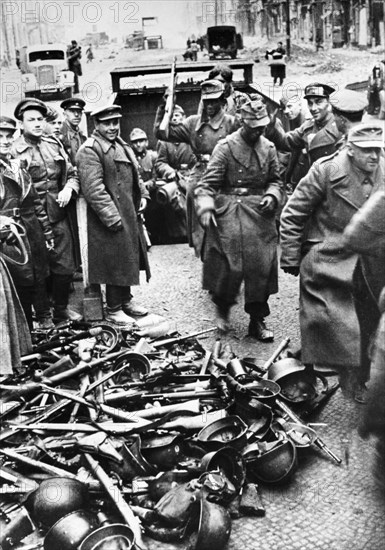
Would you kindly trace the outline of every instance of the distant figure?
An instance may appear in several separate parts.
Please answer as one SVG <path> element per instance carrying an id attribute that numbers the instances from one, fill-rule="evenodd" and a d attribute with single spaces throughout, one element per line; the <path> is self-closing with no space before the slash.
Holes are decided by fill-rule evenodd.
<path id="1" fill-rule="evenodd" d="M 87 63 L 92 62 L 94 58 L 94 56 L 92 48 L 92 44 L 89 44 L 89 45 L 86 51 L 87 61 Z"/>
<path id="2" fill-rule="evenodd" d="M 203 37 L 201 36 L 199 36 L 196 41 L 201 51 L 203 51 L 205 47 L 205 42 Z"/>
<path id="3" fill-rule="evenodd" d="M 192 61 L 197 61 L 198 57 L 198 52 L 200 48 L 199 47 L 195 40 L 192 40 L 190 50 L 191 48 L 192 56 Z"/>
<path id="4" fill-rule="evenodd" d="M 20 53 L 21 52 L 17 49 L 16 48 L 15 55 L 15 61 L 18 68 L 19 69 L 21 68 Z"/>
<path id="5" fill-rule="evenodd" d="M 323 41 L 322 36 L 321 29 L 317 29 L 316 32 L 316 42 L 315 40 L 316 46 L 316 51 L 317 53 L 320 49 L 324 50 Z"/>
<path id="6" fill-rule="evenodd" d="M 76 40 L 72 40 L 67 52 L 68 68 L 75 74 L 74 80 L 75 84 L 74 89 L 74 94 L 79 93 L 79 76 L 82 76 L 82 68 L 80 60 L 81 58 L 81 47 L 78 45 Z"/>
<path id="7" fill-rule="evenodd" d="M 191 47 L 188 47 L 184 53 L 185 54 L 182 54 L 184 61 L 189 61 L 187 60 L 193 61 L 193 53 L 191 49 Z"/>
<path id="8" fill-rule="evenodd" d="M 367 112 L 371 115 L 375 115 L 379 112 L 381 103 L 380 100 L 380 93 L 385 87 L 384 75 L 381 69 L 381 64 L 376 64 L 373 68 L 369 76 L 368 83 L 368 103 L 369 103 Z"/>
<path id="9" fill-rule="evenodd" d="M 279 79 L 278 85 L 281 86 L 286 76 L 285 50 L 282 42 L 278 42 L 276 49 L 272 50 L 267 50 L 265 55 L 265 59 L 268 60 L 270 55 L 272 56 L 272 60 L 269 64 L 272 78 L 274 87 Z"/>

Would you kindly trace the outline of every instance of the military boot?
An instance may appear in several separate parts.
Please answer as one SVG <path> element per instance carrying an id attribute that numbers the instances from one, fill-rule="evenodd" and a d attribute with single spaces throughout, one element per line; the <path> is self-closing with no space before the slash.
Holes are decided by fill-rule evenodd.
<path id="1" fill-rule="evenodd" d="M 264 342 L 272 342 L 274 339 L 274 332 L 268 329 L 263 318 L 259 318 L 252 316 L 250 316 L 249 328 L 248 332 L 248 336 L 252 337 Z"/>

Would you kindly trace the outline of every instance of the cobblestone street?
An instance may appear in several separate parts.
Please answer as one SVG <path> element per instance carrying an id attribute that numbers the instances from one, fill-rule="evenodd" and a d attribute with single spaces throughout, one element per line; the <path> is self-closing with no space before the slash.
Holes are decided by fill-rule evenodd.
<path id="1" fill-rule="evenodd" d="M 373 440 L 361 440 L 357 433 L 362 406 L 347 400 L 338 389 L 323 409 L 311 417 L 311 422 L 326 424 L 316 428 L 323 440 L 343 461 L 339 467 L 324 453 L 313 447 L 299 455 L 299 467 L 290 484 L 280 487 L 259 486 L 266 511 L 265 518 L 243 518 L 233 521 L 229 550 L 241 549 L 248 550 L 381 550 L 385 548 L 385 531 L 384 508 L 372 477 L 371 464 L 373 449 Z M 201 265 L 187 245 L 152 247 L 150 253 L 152 276 L 150 283 L 134 288 L 135 298 L 150 308 L 151 312 L 160 314 L 177 322 L 178 330 L 183 334 L 214 326 L 214 308 L 205 292 L 201 290 Z M 232 332 L 221 341 L 231 343 L 235 353 L 240 357 L 254 357 L 261 366 L 284 337 L 290 337 L 293 350 L 299 343 L 298 316 L 298 280 L 280 272 L 280 293 L 270 299 L 271 313 L 269 324 L 275 330 L 275 342 L 271 344 L 260 344 L 246 337 L 248 316 L 243 312 L 243 300 L 232 309 Z M 148 539 L 150 550 L 183 549 L 184 545 L 169 545 Z M 205 347 L 210 348 L 216 337 L 216 333 L 200 340 Z"/>

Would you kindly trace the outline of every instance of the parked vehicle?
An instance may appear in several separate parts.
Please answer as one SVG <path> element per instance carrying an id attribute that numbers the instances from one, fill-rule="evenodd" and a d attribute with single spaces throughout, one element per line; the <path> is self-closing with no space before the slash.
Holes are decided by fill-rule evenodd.
<path id="1" fill-rule="evenodd" d="M 20 68 L 23 74 L 22 79 L 25 96 L 35 96 L 37 97 L 52 94 L 60 94 L 60 98 L 67 98 L 72 96 L 74 84 L 74 73 L 68 69 L 67 58 L 67 46 L 63 44 L 42 44 L 22 48 L 20 52 Z"/>
<path id="2" fill-rule="evenodd" d="M 156 149 L 156 140 L 153 136 L 153 126 L 157 107 L 161 104 L 162 97 L 169 83 L 171 68 L 171 64 L 158 64 L 154 65 L 134 66 L 115 69 L 111 71 L 112 89 L 115 98 L 113 102 L 122 106 L 121 133 L 123 139 L 128 140 L 131 129 L 138 127 L 145 131 L 149 139 L 150 148 Z M 180 62 L 175 66 L 178 79 L 176 87 L 176 102 L 182 106 L 187 116 L 197 113 L 201 95 L 200 83 L 207 78 L 210 71 L 216 66 L 216 61 L 198 61 L 192 64 L 188 62 Z M 253 70 L 254 62 L 250 60 L 235 60 L 228 63 L 234 72 L 234 89 L 249 93 L 258 93 L 252 84 L 253 80 Z M 93 123 L 89 116 L 87 120 L 89 133 L 92 131 Z M 275 107 L 280 105 L 275 103 Z"/>
<path id="3" fill-rule="evenodd" d="M 206 44 L 210 59 L 236 59 L 238 50 L 243 49 L 243 42 L 242 35 L 236 32 L 236 28 L 233 26 L 216 26 L 212 27 L 207 27 Z"/>

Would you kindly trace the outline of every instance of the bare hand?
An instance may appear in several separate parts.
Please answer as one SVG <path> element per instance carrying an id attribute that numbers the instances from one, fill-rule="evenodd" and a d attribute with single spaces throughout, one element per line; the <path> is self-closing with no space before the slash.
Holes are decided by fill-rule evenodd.
<path id="1" fill-rule="evenodd" d="M 275 125 L 278 111 L 279 111 L 279 108 L 277 107 L 269 113 L 270 123 L 269 121 L 268 127 L 272 127 Z"/>
<path id="2" fill-rule="evenodd" d="M 275 210 L 276 206 L 276 201 L 274 197 L 270 195 L 264 197 L 261 201 L 259 205 L 261 211 L 264 212 L 271 212 Z"/>
<path id="3" fill-rule="evenodd" d="M 59 192 L 56 203 L 57 202 L 61 208 L 67 206 L 72 197 L 72 189 L 68 188 L 65 188 Z"/>
<path id="4" fill-rule="evenodd" d="M 200 217 L 200 223 L 204 229 L 206 229 L 211 225 L 209 224 L 213 222 L 215 226 L 216 224 L 216 222 L 214 214 L 212 211 L 205 211 Z"/>
<path id="5" fill-rule="evenodd" d="M 139 208 L 138 213 L 144 212 L 146 210 L 147 206 L 147 200 L 146 198 L 142 198 L 140 204 Z"/>

